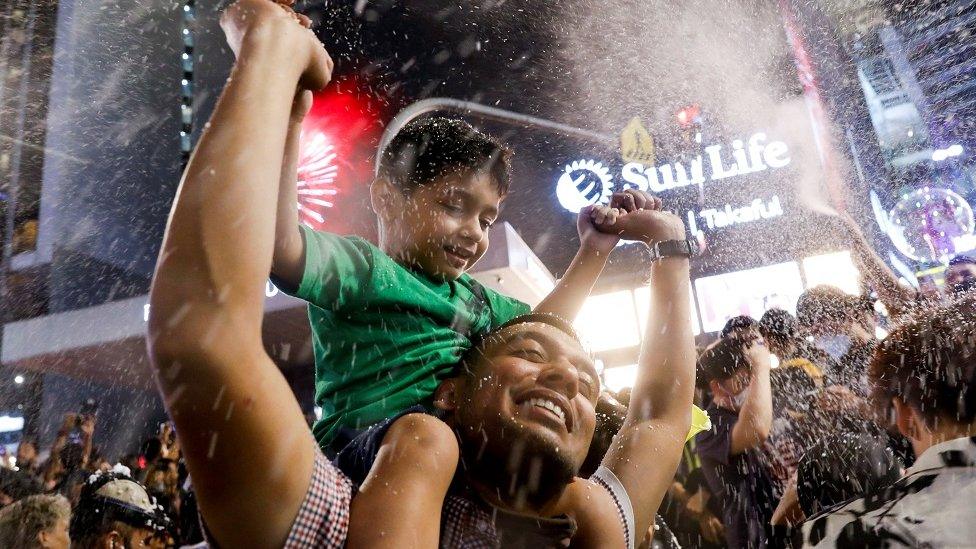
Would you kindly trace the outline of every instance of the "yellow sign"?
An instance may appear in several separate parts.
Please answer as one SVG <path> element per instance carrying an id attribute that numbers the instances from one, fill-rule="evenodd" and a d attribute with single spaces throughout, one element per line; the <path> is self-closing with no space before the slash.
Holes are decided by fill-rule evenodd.
<path id="1" fill-rule="evenodd" d="M 653 138 L 642 124 L 638 117 L 634 117 L 628 123 L 622 132 L 620 137 L 621 143 L 621 153 L 622 159 L 626 162 L 634 162 L 646 165 L 653 165 L 655 157 L 654 142 Z"/>

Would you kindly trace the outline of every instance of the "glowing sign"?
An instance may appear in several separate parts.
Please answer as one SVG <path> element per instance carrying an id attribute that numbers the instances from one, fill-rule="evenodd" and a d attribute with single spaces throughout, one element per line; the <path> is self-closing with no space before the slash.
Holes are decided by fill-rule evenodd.
<path id="1" fill-rule="evenodd" d="M 723 228 L 733 225 L 743 224 L 765 219 L 783 216 L 783 211 L 779 197 L 774 195 L 769 201 L 758 198 L 754 199 L 748 206 L 737 207 L 727 204 L 722 208 L 714 208 L 702 210 L 699 215 L 705 222 L 709 229 Z"/>
<path id="2" fill-rule="evenodd" d="M 691 185 L 702 185 L 708 180 L 715 181 L 787 166 L 791 161 L 787 145 L 780 141 L 764 142 L 767 138 L 765 133 L 760 132 L 749 137 L 747 146 L 742 140 L 734 140 L 731 144 L 731 162 L 727 163 L 723 155 L 723 145 L 712 145 L 704 148 L 708 161 L 699 155 L 691 160 L 688 167 L 679 162 L 649 167 L 633 162 L 624 165 L 621 176 L 628 183 L 627 187 L 658 193 Z M 706 165 L 708 169 L 706 178 Z"/>
<path id="3" fill-rule="evenodd" d="M 767 141 L 767 134 L 758 131 L 746 140 L 735 139 L 727 150 L 724 145 L 711 145 L 704 148 L 705 156 L 699 155 L 685 163 L 675 162 L 649 167 L 637 162 L 626 162 L 621 171 L 621 190 L 632 188 L 657 194 L 692 185 L 702 185 L 708 181 L 716 181 L 784 167 L 791 163 L 788 145 L 781 141 Z M 613 191 L 613 177 L 607 167 L 595 160 L 578 160 L 564 167 L 556 184 L 556 195 L 561 205 L 569 211 L 576 213 L 586 206 L 607 203 Z M 777 198 L 775 207 L 780 210 L 778 214 L 760 216 L 764 218 L 783 214 Z M 716 219 L 720 210 L 711 216 Z"/>
<path id="4" fill-rule="evenodd" d="M 612 177 L 608 169 L 600 163 L 589 160 L 575 161 L 566 167 L 556 184 L 556 195 L 561 205 L 569 211 L 577 213 L 585 207 L 591 205 L 608 202 L 612 193 Z"/>

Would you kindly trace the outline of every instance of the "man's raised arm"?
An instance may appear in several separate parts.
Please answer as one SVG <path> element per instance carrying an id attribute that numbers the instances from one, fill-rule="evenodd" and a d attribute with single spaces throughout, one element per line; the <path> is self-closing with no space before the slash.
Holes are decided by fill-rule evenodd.
<path id="1" fill-rule="evenodd" d="M 652 263 L 650 285 L 651 295 L 649 317 L 638 365 L 638 371 L 626 419 L 603 462 L 616 476 L 627 491 L 634 509 L 636 539 L 640 540 L 653 522 L 654 515 L 674 476 L 691 422 L 691 413 L 695 380 L 695 349 L 690 317 L 689 292 L 690 261 L 684 257 L 665 257 Z M 640 237 L 648 242 L 685 239 L 685 229 L 679 217 L 667 212 L 644 210 L 623 216 L 621 227 L 624 237 Z"/>
<path id="2" fill-rule="evenodd" d="M 239 58 L 180 184 L 165 236 L 150 295 L 149 349 L 159 388 L 176 427 L 204 516 L 215 539 L 224 547 L 281 547 L 309 485 L 315 446 L 290 388 L 262 347 L 263 288 L 271 265 L 274 242 L 276 196 L 289 113 L 297 84 L 318 89 L 328 82 L 332 64 L 321 45 L 290 11 L 268 0 L 241 0 L 223 12 L 220 23 Z"/>

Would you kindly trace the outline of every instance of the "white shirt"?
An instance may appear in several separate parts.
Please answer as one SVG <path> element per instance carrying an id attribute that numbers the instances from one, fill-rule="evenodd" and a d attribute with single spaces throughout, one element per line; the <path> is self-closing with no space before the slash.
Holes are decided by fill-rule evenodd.
<path id="1" fill-rule="evenodd" d="M 871 547 L 976 547 L 976 437 L 955 439 L 931 447 L 922 454 L 902 478 L 893 485 L 863 498 L 844 503 L 811 518 L 802 527 L 804 547 L 825 547 L 846 546 Z"/>

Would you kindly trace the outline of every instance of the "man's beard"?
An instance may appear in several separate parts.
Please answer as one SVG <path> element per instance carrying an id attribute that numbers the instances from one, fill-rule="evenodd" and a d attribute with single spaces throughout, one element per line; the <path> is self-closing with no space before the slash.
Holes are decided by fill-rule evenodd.
<path id="1" fill-rule="evenodd" d="M 537 510 L 549 503 L 563 491 L 577 474 L 578 467 L 566 452 L 560 452 L 550 443 L 513 421 L 507 421 L 498 432 L 502 436 L 490 437 L 484 431 L 459 428 L 461 464 L 467 477 L 477 484 L 491 489 L 494 494 L 512 510 L 518 512 Z"/>

